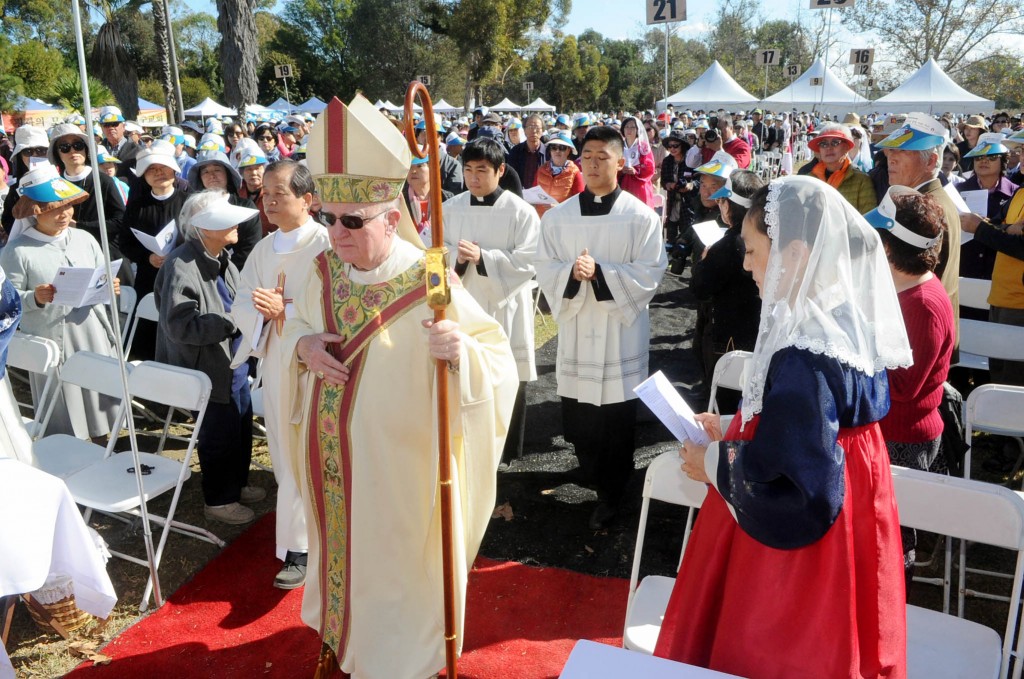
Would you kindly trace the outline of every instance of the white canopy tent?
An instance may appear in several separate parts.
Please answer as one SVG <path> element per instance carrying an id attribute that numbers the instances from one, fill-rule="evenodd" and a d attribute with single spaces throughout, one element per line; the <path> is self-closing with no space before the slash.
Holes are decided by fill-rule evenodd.
<path id="1" fill-rule="evenodd" d="M 766 98 L 761 103 L 765 108 L 776 111 L 795 109 L 810 111 L 814 110 L 824 114 L 837 115 L 853 112 L 868 112 L 874 108 L 869 100 L 853 91 L 829 69 L 825 67 L 824 62 L 819 56 L 808 69 L 789 86 L 773 95 Z M 811 85 L 812 78 L 822 78 L 822 85 Z"/>
<path id="2" fill-rule="evenodd" d="M 556 107 L 545 102 L 542 98 L 539 97 L 532 102 L 524 106 L 522 110 L 525 112 L 550 112 L 552 113 L 556 111 Z"/>
<path id="3" fill-rule="evenodd" d="M 930 113 L 939 113 L 948 112 L 965 114 L 972 113 L 991 113 L 994 109 L 994 101 L 973 94 L 955 83 L 932 58 L 930 59 L 897 88 L 874 102 L 874 109 L 890 113 L 902 113 L 918 111 Z"/>
<path id="4" fill-rule="evenodd" d="M 297 106 L 296 111 L 304 113 L 319 114 L 326 108 L 327 104 L 316 96 L 314 96 L 305 102 Z"/>
<path id="5" fill-rule="evenodd" d="M 685 88 L 656 103 L 656 108 L 660 111 L 671 105 L 675 107 L 684 106 L 688 108 L 708 110 L 722 108 L 748 108 L 757 103 L 757 98 L 740 86 L 716 60 L 697 78 Z"/>
<path id="6" fill-rule="evenodd" d="M 445 114 L 456 114 L 461 113 L 465 110 L 461 107 L 457 107 L 450 104 L 442 98 L 438 102 L 434 103 L 433 108 L 436 113 Z"/>
<path id="7" fill-rule="evenodd" d="M 184 111 L 185 116 L 198 116 L 203 118 L 217 115 L 232 116 L 237 114 L 237 110 L 221 105 L 208 97 L 195 106 Z"/>
<path id="8" fill-rule="evenodd" d="M 490 110 L 496 112 L 519 112 L 523 108 L 516 104 L 506 97 L 496 105 L 489 107 Z"/>

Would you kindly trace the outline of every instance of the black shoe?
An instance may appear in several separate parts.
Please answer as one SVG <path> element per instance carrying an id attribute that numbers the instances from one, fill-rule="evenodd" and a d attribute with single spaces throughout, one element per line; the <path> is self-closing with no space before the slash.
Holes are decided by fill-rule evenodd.
<path id="1" fill-rule="evenodd" d="M 589 528 L 595 531 L 606 530 L 612 523 L 618 514 L 618 509 L 615 505 L 605 502 L 600 502 L 591 515 L 589 519 Z"/>
<path id="2" fill-rule="evenodd" d="M 303 553 L 288 551 L 283 568 L 276 576 L 274 582 L 274 587 L 285 590 L 291 590 L 302 586 L 305 580 L 307 568 L 307 553 Z"/>

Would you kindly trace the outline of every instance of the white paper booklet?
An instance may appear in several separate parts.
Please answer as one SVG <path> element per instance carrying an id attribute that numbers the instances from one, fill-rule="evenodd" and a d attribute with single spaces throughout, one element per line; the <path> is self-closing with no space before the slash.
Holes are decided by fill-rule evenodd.
<path id="1" fill-rule="evenodd" d="M 557 205 L 558 201 L 545 192 L 540 186 L 523 189 L 523 199 L 528 203 L 534 205 Z"/>
<path id="2" fill-rule="evenodd" d="M 131 227 L 131 230 L 141 244 L 153 253 L 161 257 L 165 257 L 173 250 L 175 241 L 176 231 L 176 220 L 171 220 L 154 236 L 145 233 Z"/>
<path id="3" fill-rule="evenodd" d="M 101 303 L 110 304 L 107 285 L 107 277 L 102 266 L 94 269 L 86 267 L 63 267 L 59 268 L 53 283 L 56 290 L 53 303 L 78 308 Z M 115 276 L 121 265 L 121 259 L 111 262 L 111 275 Z"/>
<path id="4" fill-rule="evenodd" d="M 706 247 L 710 247 L 724 236 L 726 229 L 719 226 L 717 221 L 712 220 L 692 225 L 693 229 L 701 241 Z"/>
<path id="5" fill-rule="evenodd" d="M 708 435 L 694 417 L 694 412 L 661 371 L 657 371 L 633 390 L 641 400 L 680 442 L 690 440 L 700 445 L 708 445 L 711 441 Z"/>
<path id="6" fill-rule="evenodd" d="M 970 212 L 980 215 L 982 217 L 988 217 L 988 202 L 989 192 L 984 188 L 979 190 L 972 190 L 960 192 L 961 196 L 965 202 Z"/>

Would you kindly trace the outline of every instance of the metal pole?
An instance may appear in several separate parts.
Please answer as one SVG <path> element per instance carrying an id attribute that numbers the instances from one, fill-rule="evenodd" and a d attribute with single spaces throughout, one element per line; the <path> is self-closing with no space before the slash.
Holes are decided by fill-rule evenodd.
<path id="1" fill-rule="evenodd" d="M 163 603 L 156 562 L 151 529 L 142 476 L 142 468 L 133 417 L 129 406 L 127 422 L 135 475 L 140 499 L 140 508 L 147 559 L 153 584 L 153 594 L 158 608 Z M 72 4 L 79 69 L 87 129 L 94 129 L 90 93 L 85 64 L 84 42 L 82 34 L 81 17 L 78 0 L 74 0 Z M 103 201 L 97 196 L 96 204 L 101 248 L 108 274 L 112 274 L 107 226 Z M 107 287 L 112 302 L 110 310 L 114 337 L 118 339 L 121 335 L 119 312 L 114 291 L 113 275 L 106 275 Z M 122 387 L 125 403 L 131 404 L 125 358 L 121 343 L 115 340 L 114 344 L 119 362 Z M 98 156 L 94 134 L 87 134 L 87 141 L 91 158 L 95 160 Z M 93 187 L 100 187 L 100 174 L 99 163 L 92 162 Z M 111 436 L 116 436 L 118 432 L 111 432 Z"/>
<path id="2" fill-rule="evenodd" d="M 766 62 L 765 69 L 765 75 L 764 94 L 763 98 L 767 100 L 768 82 L 768 66 Z"/>
<path id="3" fill-rule="evenodd" d="M 667 99 L 669 96 L 669 24 L 665 23 L 665 43 L 664 76 L 664 94 L 666 101 L 666 107 L 668 103 Z"/>
<path id="4" fill-rule="evenodd" d="M 828 63 L 829 52 L 831 36 L 831 30 L 833 9 L 824 10 L 828 12 L 827 33 L 822 75 L 821 98 L 819 104 L 819 108 L 823 108 L 823 104 L 825 96 L 825 91 L 827 84 L 827 78 L 826 74 L 829 68 Z"/>
<path id="5" fill-rule="evenodd" d="M 184 108 L 179 76 L 178 65 L 176 55 L 176 50 L 172 20 L 170 13 L 170 2 L 164 2 L 170 57 L 170 62 L 174 87 L 174 92 L 177 108 L 177 114 L 180 120 L 184 120 Z M 179 121 L 178 120 L 169 121 L 170 125 Z"/>
<path id="6" fill-rule="evenodd" d="M 288 114 L 292 114 L 290 99 L 288 91 L 287 81 L 287 77 L 284 77 L 283 80 L 284 81 L 285 95 L 286 102 L 288 103 Z"/>

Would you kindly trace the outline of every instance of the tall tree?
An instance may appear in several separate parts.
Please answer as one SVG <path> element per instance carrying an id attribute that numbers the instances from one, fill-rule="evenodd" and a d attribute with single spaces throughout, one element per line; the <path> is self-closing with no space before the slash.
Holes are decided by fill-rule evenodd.
<path id="1" fill-rule="evenodd" d="M 95 41 L 90 59 L 91 72 L 108 86 L 113 93 L 125 117 L 129 119 L 135 118 L 138 113 L 138 78 L 133 61 L 123 41 L 116 14 L 117 10 L 139 4 L 138 0 L 93 0 L 92 8 L 101 14 L 104 21 L 100 28 Z"/>
<path id="2" fill-rule="evenodd" d="M 15 73 L 13 66 L 13 49 L 7 37 L 0 33 L 0 111 L 12 111 L 17 109 L 17 102 L 24 93 L 23 81 Z"/>
<path id="3" fill-rule="evenodd" d="M 164 95 L 165 106 L 169 120 L 178 121 L 184 117 L 182 112 L 177 110 L 177 105 L 171 66 L 170 40 L 169 27 L 167 23 L 166 0 L 152 0 L 152 10 L 154 34 L 154 40 L 159 68 L 158 74 Z"/>
<path id="4" fill-rule="evenodd" d="M 13 46 L 12 54 L 13 58 L 11 66 L 12 72 L 17 74 L 24 84 L 24 92 L 27 96 L 44 100 L 51 100 L 54 96 L 54 85 L 64 69 L 64 59 L 58 50 L 48 48 L 36 40 L 29 40 Z"/>
<path id="5" fill-rule="evenodd" d="M 1024 6 L 1018 3 L 1001 0 L 905 0 L 893 3 L 888 0 L 861 0 L 842 12 L 842 22 L 854 31 L 874 31 L 886 47 L 887 56 L 911 69 L 933 58 L 951 75 L 957 74 L 980 56 L 986 40 L 995 35 L 1021 33 L 1024 29 Z"/>
<path id="6" fill-rule="evenodd" d="M 346 22 L 353 12 L 353 0 L 287 0 L 282 13 L 282 23 L 273 42 L 273 50 L 292 57 L 301 82 L 292 81 L 289 86 L 298 85 L 306 90 L 321 94 L 325 97 L 337 96 L 342 97 L 349 93 L 348 67 L 345 60 L 347 35 Z M 293 100 L 298 98 L 294 89 L 291 93 Z"/>
<path id="7" fill-rule="evenodd" d="M 550 17 L 556 22 L 563 21 L 570 11 L 572 0 L 421 0 L 425 15 L 424 24 L 437 34 L 448 36 L 456 46 L 463 63 L 467 67 L 465 95 L 467 107 L 473 99 L 473 87 L 482 85 L 494 80 L 522 57 L 520 53 L 528 46 L 530 32 L 542 29 Z"/>
<path id="8" fill-rule="evenodd" d="M 256 0 L 217 0 L 218 16 L 218 27 L 222 35 L 221 52 L 222 75 L 224 82 L 224 97 L 226 105 L 244 108 L 245 105 L 256 102 L 258 94 L 258 84 L 257 73 L 259 65 L 259 59 L 255 13 L 257 5 Z"/>

